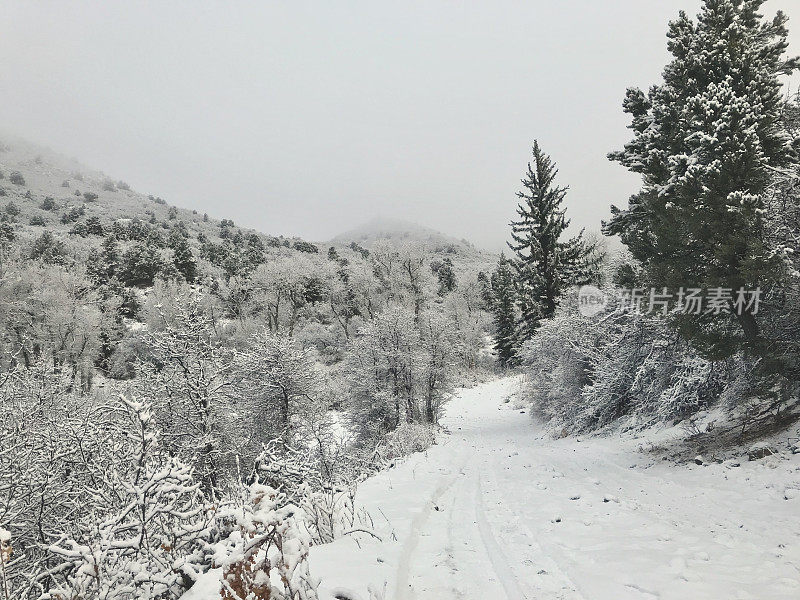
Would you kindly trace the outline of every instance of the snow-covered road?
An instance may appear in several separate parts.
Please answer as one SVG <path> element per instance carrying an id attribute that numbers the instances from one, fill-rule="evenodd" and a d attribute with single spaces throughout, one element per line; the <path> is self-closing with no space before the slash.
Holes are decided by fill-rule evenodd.
<path id="1" fill-rule="evenodd" d="M 384 541 L 360 533 L 311 550 L 311 571 L 322 580 L 320 597 L 352 600 L 547 599 L 623 600 L 628 599 L 800 599 L 800 456 L 769 457 L 762 461 L 705 465 L 679 465 L 658 461 L 636 449 L 639 441 L 629 438 L 548 439 L 529 416 L 505 402 L 519 382 L 509 377 L 467 390 L 450 402 L 442 422 L 450 431 L 437 446 L 371 478 L 359 488 L 359 499 L 374 519 L 374 528 Z"/>

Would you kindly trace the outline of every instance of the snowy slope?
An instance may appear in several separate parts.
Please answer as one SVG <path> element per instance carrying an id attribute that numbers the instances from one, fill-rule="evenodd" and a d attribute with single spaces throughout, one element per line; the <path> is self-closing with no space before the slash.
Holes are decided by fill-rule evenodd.
<path id="1" fill-rule="evenodd" d="M 319 596 L 324 600 L 421 599 L 584 599 L 588 600 L 663 599 L 798 599 L 800 590 L 800 455 L 772 456 L 761 461 L 688 466 L 658 461 L 636 450 L 638 442 L 630 439 L 600 438 L 552 440 L 541 435 L 541 430 L 507 400 L 518 382 L 509 377 L 465 391 L 450 403 L 443 422 L 451 431 L 438 446 L 368 480 L 359 489 L 359 498 L 370 512 L 381 541 L 359 533 L 311 550 L 311 572 L 322 579 Z"/>

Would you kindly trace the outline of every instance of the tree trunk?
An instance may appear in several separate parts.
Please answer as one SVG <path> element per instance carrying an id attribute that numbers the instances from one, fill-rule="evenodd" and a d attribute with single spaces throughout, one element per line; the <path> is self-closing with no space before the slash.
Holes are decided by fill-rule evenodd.
<path id="1" fill-rule="evenodd" d="M 755 352 L 760 352 L 762 344 L 759 327 L 754 315 L 748 311 L 742 311 L 741 314 L 735 312 L 737 318 L 748 343 Z"/>

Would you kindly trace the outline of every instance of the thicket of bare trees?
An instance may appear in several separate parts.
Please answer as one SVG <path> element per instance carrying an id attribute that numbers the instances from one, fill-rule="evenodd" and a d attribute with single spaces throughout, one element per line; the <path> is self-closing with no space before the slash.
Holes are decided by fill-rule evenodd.
<path id="1" fill-rule="evenodd" d="M 475 275 L 451 262 L 444 286 L 431 269 L 435 255 L 418 245 L 379 242 L 374 250 L 339 248 L 324 254 L 286 250 L 246 272 L 232 274 L 200 258 L 191 284 L 178 273 L 156 279 L 152 288 L 128 289 L 106 273 L 101 251 L 87 276 L 78 255 L 59 265 L 25 259 L 25 248 L 3 254 L 0 277 L 0 530 L 1 598 L 118 599 L 179 597 L 203 571 L 219 566 L 227 575 L 222 598 L 315 598 L 315 584 L 304 563 L 309 545 L 370 529 L 369 517 L 356 508 L 357 482 L 389 459 L 432 443 L 431 429 L 459 375 L 479 366 L 488 321 Z M 271 584 L 266 576 L 275 568 L 284 570 Z M 293 553 L 283 561 L 272 560 L 275 553 Z"/>

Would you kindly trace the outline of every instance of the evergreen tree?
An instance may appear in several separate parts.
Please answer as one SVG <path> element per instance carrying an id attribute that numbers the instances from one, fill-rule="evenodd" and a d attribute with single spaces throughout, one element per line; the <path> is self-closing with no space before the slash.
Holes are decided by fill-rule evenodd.
<path id="1" fill-rule="evenodd" d="M 45 231 L 39 238 L 35 239 L 31 245 L 29 257 L 34 260 L 39 260 L 46 264 L 57 265 L 66 265 L 68 262 L 68 254 L 66 245 L 63 241 L 56 239 L 50 231 Z"/>
<path id="2" fill-rule="evenodd" d="M 86 219 L 86 226 L 87 234 L 92 235 L 100 236 L 104 235 L 104 229 L 100 220 L 98 216 L 92 216 Z"/>
<path id="3" fill-rule="evenodd" d="M 5 254 L 9 248 L 11 243 L 16 239 L 16 235 L 13 227 L 11 224 L 4 222 L 0 222 L 0 248 Z"/>
<path id="4" fill-rule="evenodd" d="M 92 249 L 89 253 L 86 267 L 88 276 L 99 285 L 107 284 L 116 274 L 119 268 L 120 258 L 119 244 L 113 235 L 109 235 L 102 241 L 100 250 Z"/>
<path id="5" fill-rule="evenodd" d="M 511 223 L 513 241 L 508 244 L 516 256 L 514 263 L 518 292 L 517 301 L 521 314 L 518 332 L 519 343 L 523 342 L 533 335 L 541 319 L 552 316 L 564 287 L 569 285 L 588 281 L 596 264 L 592 259 L 595 248 L 584 240 L 582 231 L 574 237 L 561 242 L 561 237 L 571 222 L 565 217 L 566 209 L 561 207 L 568 189 L 554 185 L 557 169 L 549 156 L 543 152 L 535 140 L 533 147 L 533 161 L 529 162 L 526 176 L 522 181 L 524 189 L 516 194 L 520 200 L 517 208 L 518 220 Z"/>
<path id="6" fill-rule="evenodd" d="M 493 301 L 490 281 L 485 272 L 480 271 L 477 276 L 477 280 L 480 292 L 481 299 L 483 302 L 483 308 L 488 311 L 492 311 Z"/>
<path id="7" fill-rule="evenodd" d="M 762 213 L 772 170 L 790 160 L 794 152 L 780 118 L 783 106 L 779 76 L 789 74 L 798 67 L 798 59 L 786 60 L 783 55 L 787 45 L 786 17 L 781 13 L 768 22 L 758 12 L 763 0 L 705 0 L 696 22 L 682 12 L 668 27 L 668 48 L 673 58 L 663 71 L 663 84 L 652 87 L 647 95 L 637 89 L 628 89 L 623 107 L 632 117 L 633 138 L 623 149 L 608 156 L 644 178 L 641 190 L 630 198 L 627 211 L 612 207 L 612 218 L 605 226 L 605 234 L 618 234 L 644 268 L 644 284 L 674 289 L 688 287 L 744 289 L 769 286 L 778 269 L 765 243 Z M 736 349 L 732 317 L 723 313 L 679 317 L 681 332 L 712 356 L 728 354 Z M 759 326 L 752 308 L 735 317 L 750 349 L 761 347 Z"/>
<path id="8" fill-rule="evenodd" d="M 516 297 L 515 284 L 516 274 L 511 262 L 502 253 L 497 268 L 491 277 L 491 293 L 492 297 L 491 308 L 495 330 L 494 335 L 495 343 L 494 348 L 501 366 L 505 367 L 515 364 L 517 360 L 516 347 L 517 338 L 516 333 L 517 322 L 515 306 Z"/>
<path id="9" fill-rule="evenodd" d="M 187 239 L 179 235 L 173 242 L 172 248 L 173 250 L 173 263 L 178 272 L 182 275 L 187 282 L 193 282 L 197 275 L 197 263 L 192 253 Z"/>
<path id="10" fill-rule="evenodd" d="M 434 261 L 431 265 L 431 270 L 437 277 L 439 287 L 437 292 L 439 296 L 443 296 L 455 289 L 457 285 L 455 273 L 453 268 L 453 264 L 451 258 L 445 258 L 441 261 Z"/>
<path id="11" fill-rule="evenodd" d="M 144 288 L 152 286 L 155 279 L 164 266 L 157 248 L 153 245 L 146 243 L 137 243 L 126 250 L 120 260 L 118 275 L 119 279 L 127 286 Z"/>

